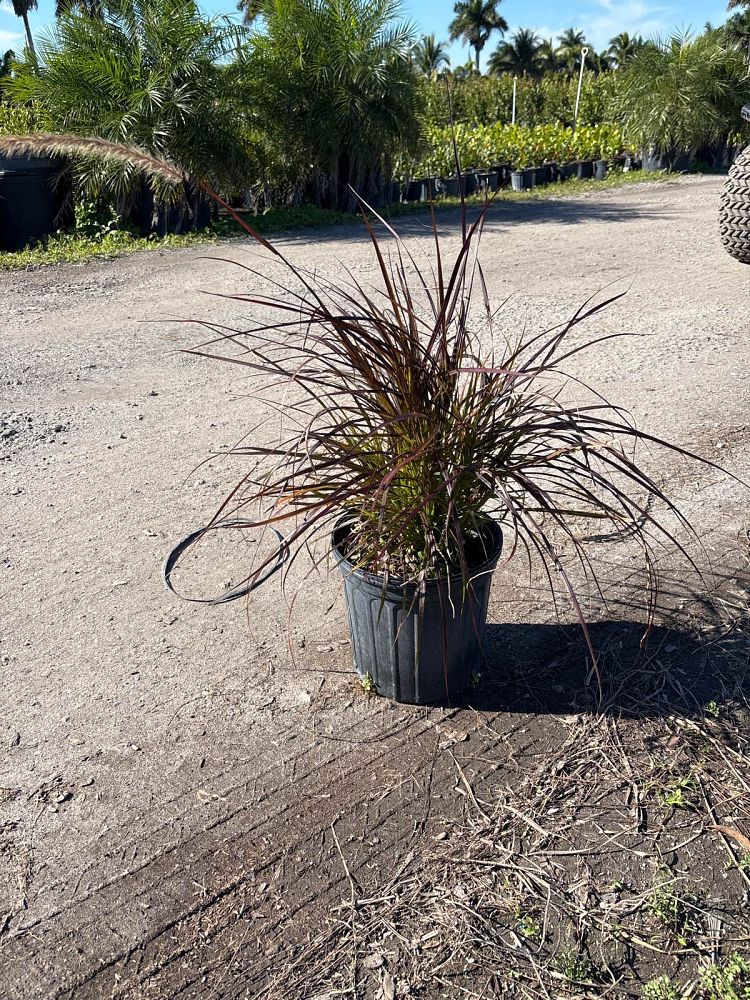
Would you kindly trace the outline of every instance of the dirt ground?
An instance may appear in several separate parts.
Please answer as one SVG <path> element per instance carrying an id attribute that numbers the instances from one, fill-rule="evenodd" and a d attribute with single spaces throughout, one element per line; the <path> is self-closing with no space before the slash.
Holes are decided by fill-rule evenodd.
<path id="1" fill-rule="evenodd" d="M 750 952 L 747 859 L 736 832 L 750 816 L 749 734 L 745 714 L 748 492 L 718 473 L 667 462 L 663 474 L 693 520 L 716 575 L 705 585 L 670 562 L 659 624 L 645 654 L 637 649 L 644 613 L 631 549 L 599 544 L 610 606 L 587 603 L 606 677 L 602 712 L 593 711 L 578 632 L 520 563 L 502 566 L 493 585 L 487 659 L 480 684 L 459 707 L 440 709 L 403 708 L 365 695 L 353 678 L 339 580 L 322 575 L 305 583 L 292 610 L 275 580 L 244 602 L 215 607 L 181 602 L 161 585 L 161 562 L 177 538 L 206 523 L 244 469 L 221 454 L 259 421 L 258 404 L 247 398 L 241 372 L 179 352 L 202 339 L 190 318 L 242 326 L 248 307 L 210 293 L 248 291 L 260 282 L 215 256 L 259 262 L 241 243 L 0 276 L 0 581 L 0 997 L 151 1000 L 281 997 L 640 996 L 642 982 L 664 972 L 688 982 L 703 963 Z M 650 429 L 750 479 L 750 271 L 723 254 L 716 231 L 719 178 L 697 177 L 555 201 L 500 204 L 490 214 L 481 252 L 488 285 L 507 329 L 542 328 L 565 318 L 606 284 L 629 294 L 596 319 L 590 333 L 628 331 L 642 336 L 603 344 L 586 362 L 586 378 Z M 258 542 L 234 536 L 205 543 L 177 577 L 182 589 L 210 595 L 242 579 Z M 371 253 L 359 229 L 340 228 L 280 239 L 296 261 L 331 272 L 341 260 L 360 277 L 372 271 Z M 425 220 L 411 217 L 397 227 L 427 247 Z M 449 242 L 456 217 L 439 219 Z"/>

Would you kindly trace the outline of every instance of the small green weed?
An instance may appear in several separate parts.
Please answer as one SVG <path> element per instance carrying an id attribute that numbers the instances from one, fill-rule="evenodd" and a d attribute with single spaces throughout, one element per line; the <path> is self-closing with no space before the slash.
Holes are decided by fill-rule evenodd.
<path id="1" fill-rule="evenodd" d="M 542 929 L 538 921 L 530 914 L 526 913 L 521 916 L 518 923 L 519 932 L 525 938 L 529 940 L 537 940 L 541 937 Z"/>
<path id="2" fill-rule="evenodd" d="M 679 777 L 673 784 L 662 790 L 659 794 L 659 800 L 662 805 L 669 806 L 676 808 L 691 808 L 692 804 L 690 796 L 696 789 L 695 780 L 691 775 Z"/>
<path id="3" fill-rule="evenodd" d="M 646 908 L 652 917 L 660 923 L 680 947 L 685 947 L 692 928 L 686 914 L 684 902 L 676 893 L 674 887 L 674 879 L 671 872 L 666 868 L 659 872 L 657 879 L 649 897 Z"/>
<path id="4" fill-rule="evenodd" d="M 371 695 L 376 691 L 373 679 L 369 672 L 367 673 L 359 679 L 362 689 L 366 694 Z"/>
<path id="5" fill-rule="evenodd" d="M 681 1000 L 682 990 L 677 985 L 673 983 L 669 976 L 664 975 L 645 983 L 642 994 L 643 1000 Z"/>
<path id="6" fill-rule="evenodd" d="M 594 971 L 591 961 L 585 956 L 571 948 L 566 948 L 558 952 L 554 963 L 558 971 L 570 982 L 587 982 L 591 981 Z"/>
<path id="7" fill-rule="evenodd" d="M 725 961 L 719 964 L 713 964 L 700 972 L 700 983 L 706 1000 L 750 1000 L 750 962 L 737 953 L 732 953 Z"/>

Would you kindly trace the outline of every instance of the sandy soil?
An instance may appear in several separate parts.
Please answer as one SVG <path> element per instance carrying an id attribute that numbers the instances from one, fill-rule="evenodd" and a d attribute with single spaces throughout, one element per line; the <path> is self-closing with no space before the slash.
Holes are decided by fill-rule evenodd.
<path id="1" fill-rule="evenodd" d="M 0 995 L 7 1000 L 67 997 L 257 997 L 350 892 L 342 855 L 361 886 L 375 886 L 449 819 L 463 815 L 467 800 L 448 752 L 480 781 L 503 768 L 484 737 L 489 727 L 537 753 L 559 737 L 560 724 L 532 704 L 477 698 L 478 709 L 416 710 L 366 698 L 353 681 L 338 580 L 321 576 L 302 592 L 291 616 L 276 581 L 244 603 L 215 607 L 181 603 L 161 586 L 160 563 L 176 538 L 205 523 L 243 469 L 214 453 L 234 443 L 260 416 L 237 372 L 178 352 L 202 339 L 189 318 L 241 326 L 249 310 L 231 299 L 210 296 L 256 288 L 253 276 L 205 254 L 254 260 L 240 244 L 0 276 L 0 495 L 2 608 L 0 629 Z M 720 179 L 705 177 L 563 200 L 497 206 L 487 225 L 482 257 L 489 287 L 508 327 L 543 327 L 568 316 L 585 298 L 613 282 L 629 294 L 597 320 L 596 331 L 631 331 L 644 337 L 611 342 L 588 359 L 586 374 L 597 387 L 628 407 L 645 427 L 716 458 L 738 474 L 750 476 L 750 272 L 722 253 L 715 228 Z M 554 630 L 550 601 L 512 565 L 497 573 L 490 613 L 496 632 L 494 670 L 514 673 L 513 650 L 529 649 L 527 624 Z M 749 522 L 746 493 L 719 476 L 681 471 L 673 478 L 710 548 L 722 554 Z M 373 268 L 361 231 L 340 229 L 281 239 L 292 256 L 310 267 L 334 270 L 339 259 L 361 276 Z M 180 585 L 208 595 L 241 578 L 255 543 L 217 539 L 189 560 Z M 399 227 L 417 240 L 427 240 L 423 219 L 408 219 Z M 627 584 L 627 564 L 613 572 L 613 589 Z"/>

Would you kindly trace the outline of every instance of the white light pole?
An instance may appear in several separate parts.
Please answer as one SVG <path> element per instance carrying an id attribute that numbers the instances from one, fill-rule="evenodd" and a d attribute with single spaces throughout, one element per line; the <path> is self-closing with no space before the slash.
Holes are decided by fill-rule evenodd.
<path id="1" fill-rule="evenodd" d="M 513 87 L 512 110 L 512 124 L 515 124 L 516 120 L 516 106 L 517 84 L 517 78 L 518 77 L 514 76 L 513 81 Z"/>
<path id="2" fill-rule="evenodd" d="M 588 47 L 583 47 L 581 51 L 581 61 L 578 85 L 577 92 L 573 127 L 575 132 L 577 125 L 578 116 L 583 77 L 585 66 L 585 60 L 587 55 L 590 51 Z"/>

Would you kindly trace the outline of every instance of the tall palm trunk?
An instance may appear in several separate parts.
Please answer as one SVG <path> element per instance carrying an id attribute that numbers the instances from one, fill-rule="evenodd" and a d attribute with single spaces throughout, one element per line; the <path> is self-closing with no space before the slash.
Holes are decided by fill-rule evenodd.
<path id="1" fill-rule="evenodd" d="M 475 50 L 476 68 L 478 73 L 481 73 L 480 66 L 480 52 L 481 50 L 479 45 L 475 45 Z"/>
<path id="2" fill-rule="evenodd" d="M 28 14 L 25 10 L 22 14 L 22 18 L 24 25 L 26 35 L 27 45 L 34 62 L 36 62 L 36 52 L 28 18 Z"/>

